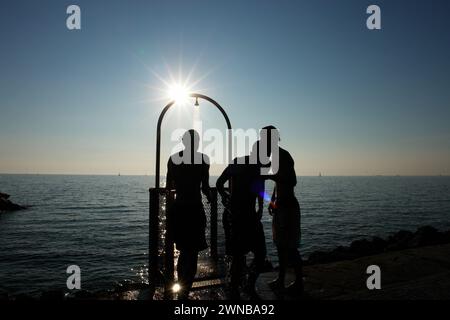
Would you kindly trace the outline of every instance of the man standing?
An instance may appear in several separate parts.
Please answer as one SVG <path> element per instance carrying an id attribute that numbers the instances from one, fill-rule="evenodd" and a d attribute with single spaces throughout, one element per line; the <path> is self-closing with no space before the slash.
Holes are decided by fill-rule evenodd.
<path id="1" fill-rule="evenodd" d="M 247 284 L 247 291 L 252 298 L 258 299 L 255 288 L 256 281 L 264 266 L 266 254 L 265 238 L 261 220 L 263 209 L 263 202 L 264 182 L 260 175 L 260 165 L 258 159 L 258 148 L 259 144 L 255 143 L 249 156 L 234 159 L 232 163 L 224 171 L 219 178 L 216 185 L 218 191 L 222 198 L 222 202 L 230 213 L 230 224 L 231 226 L 228 252 L 232 255 L 231 276 L 231 299 L 240 299 L 240 293 L 239 288 L 241 281 L 242 275 L 246 262 L 246 254 L 251 251 L 254 255 L 253 267 L 248 277 Z M 227 181 L 231 181 L 231 194 L 225 190 L 224 186 Z M 254 207 L 258 199 L 258 210 Z"/>
<path id="2" fill-rule="evenodd" d="M 180 253 L 177 265 L 178 280 L 181 288 L 179 295 L 179 299 L 186 299 L 192 286 L 197 269 L 198 256 L 198 252 L 207 248 L 205 235 L 206 219 L 202 201 L 201 191 L 205 194 L 210 202 L 209 171 L 209 158 L 205 155 L 198 152 L 199 142 L 199 134 L 193 130 L 189 130 L 184 134 L 182 139 L 185 149 L 171 156 L 168 162 L 167 182 L 166 187 L 169 191 L 175 189 L 176 193 L 176 198 L 170 209 L 170 227 L 173 232 L 175 244 Z"/>

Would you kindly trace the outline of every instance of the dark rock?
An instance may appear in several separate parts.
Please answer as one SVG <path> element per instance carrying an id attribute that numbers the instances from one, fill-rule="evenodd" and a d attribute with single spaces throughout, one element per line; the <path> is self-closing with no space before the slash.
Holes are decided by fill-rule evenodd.
<path id="1" fill-rule="evenodd" d="M 73 297 L 76 300 L 92 300 L 96 298 L 96 296 L 93 292 L 85 290 L 82 290 L 74 292 Z"/>
<path id="2" fill-rule="evenodd" d="M 381 253 L 385 251 L 386 249 L 387 241 L 379 237 L 375 237 L 372 239 L 372 243 L 373 249 L 376 253 Z"/>
<path id="3" fill-rule="evenodd" d="M 350 260 L 365 256 L 377 254 L 387 251 L 393 251 L 424 246 L 450 243 L 450 231 L 440 232 L 434 228 L 429 226 L 420 227 L 416 232 L 413 232 L 402 230 L 390 236 L 385 240 L 375 236 L 372 240 L 363 239 L 361 240 L 356 240 L 351 243 L 349 247 L 340 246 L 328 252 L 318 251 L 311 253 L 309 257 L 305 262 L 306 265 L 319 264 L 327 263 L 344 260 Z"/>
<path id="4" fill-rule="evenodd" d="M 357 255 L 365 254 L 374 252 L 373 251 L 373 247 L 371 242 L 366 239 L 361 239 L 363 240 L 357 240 L 352 242 L 350 246 L 350 248 L 351 252 L 356 254 Z"/>
<path id="5" fill-rule="evenodd" d="M 60 290 L 50 290 L 52 291 L 47 291 L 42 293 L 40 299 L 45 301 L 49 300 L 56 301 L 60 301 L 64 300 L 64 292 Z"/>
<path id="6" fill-rule="evenodd" d="M 26 208 L 11 202 L 9 199 L 10 196 L 8 194 L 2 193 L 0 191 L 0 212 L 12 211 L 16 211 L 21 210 Z"/>
<path id="7" fill-rule="evenodd" d="M 401 230 L 399 231 L 388 238 L 388 242 L 390 243 L 394 243 L 403 242 L 408 240 L 412 238 L 413 234 L 413 232 L 404 230 Z"/>
<path id="8" fill-rule="evenodd" d="M 335 261 L 346 260 L 354 259 L 357 255 L 351 251 L 348 247 L 339 246 L 331 251 L 327 252 L 319 251 L 313 252 L 305 262 L 306 265 L 315 264 L 320 264 L 327 263 Z"/>
<path id="9" fill-rule="evenodd" d="M 0 199 L 8 199 L 10 196 L 11 195 L 0 192 Z"/>
<path id="10" fill-rule="evenodd" d="M 397 250 L 401 250 L 405 249 L 410 248 L 410 242 L 414 235 L 413 233 L 409 231 L 401 230 L 388 238 L 387 243 L 386 250 L 392 251 Z"/>
<path id="11" fill-rule="evenodd" d="M 450 230 L 449 230 L 445 232 L 443 232 L 442 237 L 442 242 L 445 243 L 450 243 Z"/>
<path id="12" fill-rule="evenodd" d="M 25 294 L 20 294 L 16 296 L 15 297 L 14 301 L 21 301 L 25 302 L 30 301 L 35 301 L 36 299 L 29 295 Z"/>
<path id="13" fill-rule="evenodd" d="M 317 264 L 324 263 L 328 260 L 329 254 L 329 253 L 321 251 L 315 251 L 309 255 L 308 262 L 308 264 Z"/>
<path id="14" fill-rule="evenodd" d="M 420 227 L 416 232 L 413 237 L 410 241 L 410 246 L 413 247 L 432 245 L 438 244 L 441 243 L 444 238 L 444 234 L 442 234 L 436 229 L 430 226 L 423 226 L 425 227 Z"/>
<path id="15" fill-rule="evenodd" d="M 340 246 L 339 246 L 333 250 L 329 253 L 329 257 L 327 262 L 328 262 L 353 259 L 358 255 L 350 249 L 351 248 Z"/>

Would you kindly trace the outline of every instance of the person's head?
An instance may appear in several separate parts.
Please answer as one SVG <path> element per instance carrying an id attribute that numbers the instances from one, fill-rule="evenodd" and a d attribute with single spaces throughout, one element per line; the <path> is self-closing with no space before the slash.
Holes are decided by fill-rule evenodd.
<path id="1" fill-rule="evenodd" d="M 200 137 L 198 133 L 198 132 L 193 129 L 190 129 L 184 133 L 182 138 L 182 142 L 185 148 L 190 150 L 197 151 L 199 147 Z"/>
<path id="2" fill-rule="evenodd" d="M 260 141 L 266 146 L 267 154 L 268 155 L 270 155 L 272 150 L 272 141 L 277 142 L 276 146 L 273 147 L 277 147 L 280 140 L 280 136 L 279 131 L 275 126 L 271 125 L 263 127 L 260 131 Z"/>
<path id="3" fill-rule="evenodd" d="M 260 142 L 258 141 L 256 141 L 252 146 L 250 153 L 250 156 L 253 157 L 255 156 L 259 156 L 259 150 Z"/>
<path id="4" fill-rule="evenodd" d="M 246 159 L 246 164 L 259 164 L 260 162 L 260 157 L 259 152 L 260 142 L 258 141 L 256 141 L 252 146 L 248 155 L 247 157 L 246 155 L 247 161 Z"/>

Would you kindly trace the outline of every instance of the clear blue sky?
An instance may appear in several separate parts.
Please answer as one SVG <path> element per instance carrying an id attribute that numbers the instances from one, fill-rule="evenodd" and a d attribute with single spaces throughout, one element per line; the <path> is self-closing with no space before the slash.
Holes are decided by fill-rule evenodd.
<path id="1" fill-rule="evenodd" d="M 450 1 L 367 1 L 363 0 L 321 1 L 211 1 L 99 1 L 39 1 L 7 0 L 0 3 L 0 173 L 18 173 L 153 174 L 154 148 L 157 116 L 166 102 L 154 100 L 160 93 L 151 88 L 163 86 L 150 70 L 168 79 L 166 64 L 174 73 L 181 67 L 184 78 L 193 68 L 193 80 L 205 76 L 195 88 L 215 98 L 226 108 L 234 127 L 248 129 L 273 124 L 281 129 L 282 145 L 293 153 L 298 175 L 315 175 L 319 172 L 329 175 L 403 174 L 407 175 L 450 174 Z M 377 3 L 382 9 L 382 31 L 369 31 L 366 27 L 366 7 Z M 77 3 L 82 9 L 82 31 L 66 30 L 66 7 Z M 201 114 L 207 127 L 225 128 L 217 112 L 208 110 Z M 174 125 L 190 127 L 185 117 L 172 113 L 166 119 Z M 165 137 L 163 158 L 167 157 L 169 140 Z M 166 125 L 166 135 L 172 127 Z"/>

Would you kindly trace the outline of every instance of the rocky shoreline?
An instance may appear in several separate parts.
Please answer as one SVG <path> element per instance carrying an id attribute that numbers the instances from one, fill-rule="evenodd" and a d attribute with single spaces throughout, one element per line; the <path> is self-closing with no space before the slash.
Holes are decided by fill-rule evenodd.
<path id="1" fill-rule="evenodd" d="M 363 257 L 389 252 L 409 249 L 433 245 L 446 244 L 450 243 L 450 230 L 442 232 L 431 226 L 424 226 L 419 228 L 414 232 L 403 230 L 399 231 L 385 239 L 378 237 L 374 237 L 370 240 L 366 239 L 356 240 L 352 242 L 349 246 L 340 246 L 330 251 L 316 251 L 310 254 L 309 258 L 305 261 L 305 265 L 309 265 L 322 264 L 340 261 L 351 260 Z"/>

